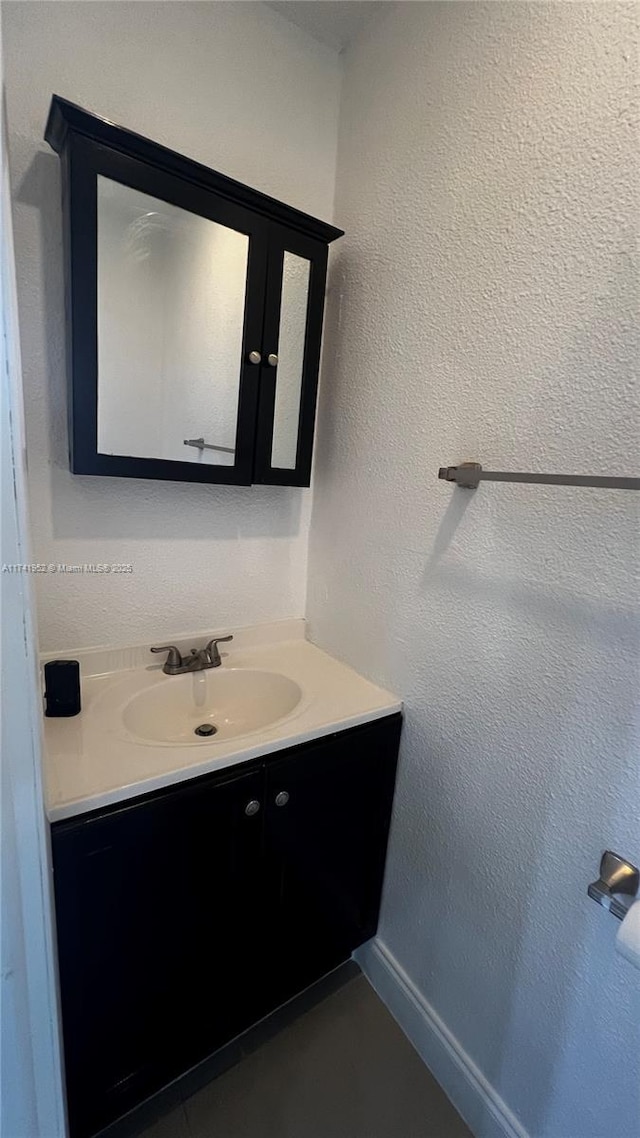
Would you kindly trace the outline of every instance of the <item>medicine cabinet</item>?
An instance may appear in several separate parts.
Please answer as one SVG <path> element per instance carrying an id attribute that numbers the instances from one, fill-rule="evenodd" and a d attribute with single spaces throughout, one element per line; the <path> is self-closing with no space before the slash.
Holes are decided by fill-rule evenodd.
<path id="1" fill-rule="evenodd" d="M 310 479 L 328 247 L 343 232 L 54 95 L 44 137 L 61 158 L 67 293 L 70 469 L 75 473 L 248 485 L 252 483 L 306 486 Z"/>

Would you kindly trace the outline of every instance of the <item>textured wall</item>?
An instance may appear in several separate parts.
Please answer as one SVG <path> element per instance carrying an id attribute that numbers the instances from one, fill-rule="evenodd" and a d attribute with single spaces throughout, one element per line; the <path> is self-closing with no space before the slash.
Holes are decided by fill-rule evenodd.
<path id="1" fill-rule="evenodd" d="M 640 1014 L 637 973 L 614 953 L 615 921 L 584 896 L 606 845 L 640 862 L 640 757 L 638 745 L 637 496 L 622 492 L 486 484 L 473 496 L 436 481 L 437 466 L 473 457 L 489 468 L 640 474 L 638 402 L 631 385 L 639 357 L 638 268 L 633 256 L 638 204 L 638 7 L 613 4 L 399 4 L 346 55 L 335 210 L 347 234 L 337 251 L 321 406 L 311 539 L 308 613 L 314 639 L 406 699 L 406 723 L 381 927 L 382 940 L 532 1136 L 545 1138 L 636 1138 L 640 1130 Z"/>
<path id="2" fill-rule="evenodd" d="M 41 562 L 134 562 L 131 576 L 42 577 L 38 582 L 41 647 L 123 642 L 174 631 L 303 615 L 310 494 L 296 489 L 217 487 L 73 476 L 67 470 L 64 377 L 64 332 L 59 161 L 42 140 L 50 96 L 55 92 L 324 219 L 332 218 L 340 72 L 337 54 L 310 39 L 263 4 L 245 3 L 7 3 L 2 5 L 25 389 L 34 555 Z"/>
<path id="3" fill-rule="evenodd" d="M 66 1138 L 62 1093 L 61 1040 L 58 1024 L 49 831 L 44 809 L 41 763 L 41 718 L 36 710 L 39 700 L 39 680 L 32 617 L 34 605 L 31 579 L 23 575 L 2 572 L 0 579 L 0 615 L 2 666 L 0 701 L 0 829 L 1 833 L 0 932 L 0 1134 L 4 1135 L 47 1135 L 51 1138 Z M 24 426 L 8 158 L 4 120 L 0 128 L 0 511 L 2 559 L 10 563 L 30 560 L 24 455 Z M 0 9 L 0 38 L 4 34 Z"/>

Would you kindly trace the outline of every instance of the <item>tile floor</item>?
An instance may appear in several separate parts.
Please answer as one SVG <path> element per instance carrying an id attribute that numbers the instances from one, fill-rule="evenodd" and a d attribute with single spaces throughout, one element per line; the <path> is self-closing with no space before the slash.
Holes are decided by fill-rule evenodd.
<path id="1" fill-rule="evenodd" d="M 310 1010 L 144 1132 L 141 1138 L 472 1138 L 470 1132 L 363 976 L 357 976 Z"/>

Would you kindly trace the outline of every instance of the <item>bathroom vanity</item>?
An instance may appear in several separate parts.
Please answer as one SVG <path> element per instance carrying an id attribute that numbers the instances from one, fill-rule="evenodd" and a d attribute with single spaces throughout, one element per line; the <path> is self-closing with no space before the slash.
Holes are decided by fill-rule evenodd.
<path id="1" fill-rule="evenodd" d="M 48 774 L 68 1103 L 72 1138 L 88 1138 L 201 1061 L 341 963 L 376 932 L 401 725 L 400 702 L 304 640 L 302 622 L 287 622 L 271 642 L 252 643 L 250 634 L 240 634 L 218 668 L 202 676 L 164 676 L 159 665 L 143 664 L 148 647 L 119 654 L 129 667 L 104 671 L 110 661 L 86 653 L 83 689 L 84 711 L 73 720 L 47 720 Z M 281 716 L 277 684 L 273 685 L 275 723 L 233 730 L 226 690 L 256 690 L 255 675 L 285 678 L 298 686 L 299 700 Z M 193 726 L 209 712 L 221 723 L 219 742 L 194 735 Z M 163 705 L 172 692 L 183 691 L 161 724 L 143 709 Z M 177 731 L 189 716 L 189 734 L 166 745 L 160 736 Z"/>

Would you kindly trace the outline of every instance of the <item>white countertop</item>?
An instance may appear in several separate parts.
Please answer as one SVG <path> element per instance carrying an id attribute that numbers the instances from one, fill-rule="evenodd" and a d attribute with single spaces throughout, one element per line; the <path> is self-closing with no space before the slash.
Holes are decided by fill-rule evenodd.
<path id="1" fill-rule="evenodd" d="M 303 698 L 291 714 L 267 727 L 228 740 L 203 739 L 188 745 L 142 742 L 124 731 L 119 710 L 132 691 L 173 680 L 162 673 L 162 660 L 152 663 L 148 645 L 119 649 L 66 650 L 44 658 L 79 658 L 81 670 L 82 712 L 71 718 L 44 718 L 46 795 L 49 820 L 57 821 L 250 760 L 400 711 L 402 702 L 304 639 L 305 621 L 286 621 L 235 632 L 233 644 L 223 646 L 222 667 L 276 672 L 292 679 L 302 688 Z M 182 649 L 203 644 L 208 637 L 194 635 L 173 641 Z"/>

